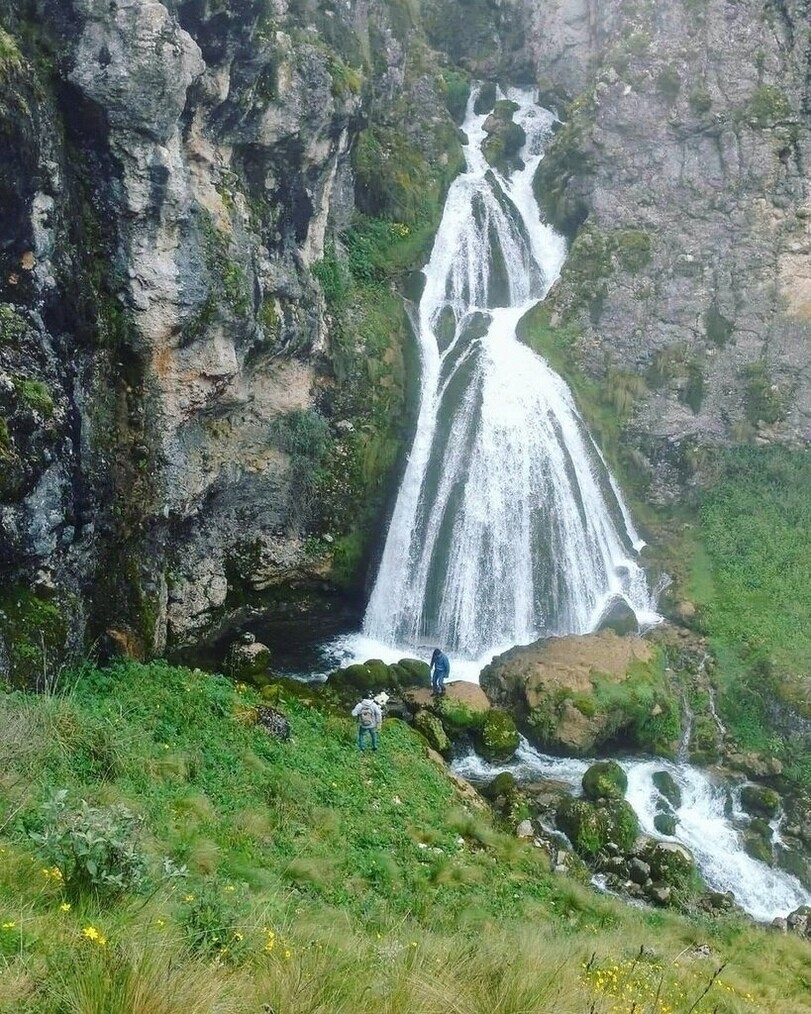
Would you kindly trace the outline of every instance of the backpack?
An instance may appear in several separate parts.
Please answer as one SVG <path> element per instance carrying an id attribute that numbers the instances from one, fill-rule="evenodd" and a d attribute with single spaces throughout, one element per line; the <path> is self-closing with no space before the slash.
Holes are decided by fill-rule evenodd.
<path id="1" fill-rule="evenodd" d="M 360 727 L 367 729 L 371 729 L 376 727 L 376 717 L 371 706 L 368 705 L 364 705 L 358 715 Z"/>

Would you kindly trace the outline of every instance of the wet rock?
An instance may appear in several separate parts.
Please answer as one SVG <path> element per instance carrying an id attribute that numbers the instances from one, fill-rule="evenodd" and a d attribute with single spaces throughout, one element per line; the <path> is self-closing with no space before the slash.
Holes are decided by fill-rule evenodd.
<path id="1" fill-rule="evenodd" d="M 328 677 L 328 685 L 340 691 L 349 690 L 355 692 L 382 691 L 402 691 L 405 700 L 407 690 L 414 687 L 426 687 L 430 685 L 429 666 L 419 660 L 405 659 L 388 666 L 380 660 L 373 659 L 361 664 L 354 664 L 337 670 Z"/>
<path id="2" fill-rule="evenodd" d="M 516 792 L 518 788 L 516 780 L 513 774 L 505 771 L 498 774 L 481 790 L 483 796 L 490 800 L 494 800 L 501 796 L 506 796 Z"/>
<path id="3" fill-rule="evenodd" d="M 673 776 L 667 771 L 658 771 L 653 773 L 652 780 L 653 784 L 671 805 L 676 809 L 681 806 L 682 799 L 681 795 L 681 791 Z"/>
<path id="4" fill-rule="evenodd" d="M 806 938 L 811 937 L 811 906 L 803 905 L 796 909 L 787 916 L 786 921 L 788 930 L 797 935 Z"/>
<path id="5" fill-rule="evenodd" d="M 661 834 L 673 837 L 676 833 L 677 819 L 672 813 L 657 813 L 654 817 L 654 827 Z"/>
<path id="6" fill-rule="evenodd" d="M 660 906 L 667 906 L 671 903 L 673 893 L 671 887 L 663 884 L 652 884 L 647 890 L 646 894 L 649 899 Z"/>
<path id="7" fill-rule="evenodd" d="M 651 870 L 649 865 L 639 858 L 633 858 L 628 865 L 628 874 L 630 879 L 635 883 L 640 885 L 644 885 L 650 880 Z"/>
<path id="8" fill-rule="evenodd" d="M 751 751 L 728 753 L 725 758 L 727 765 L 731 768 L 742 772 L 751 778 L 762 778 L 775 777 L 782 774 L 782 764 L 778 758 L 764 755 Z"/>
<path id="9" fill-rule="evenodd" d="M 556 824 L 569 838 L 578 854 L 588 859 L 596 859 L 602 851 L 610 854 L 610 846 L 614 844 L 619 852 L 628 851 L 633 845 L 639 830 L 638 820 L 632 807 L 624 800 L 605 801 L 598 804 L 584 799 L 571 797 L 562 801 L 556 812 Z"/>
<path id="10" fill-rule="evenodd" d="M 762 816 L 771 819 L 778 813 L 781 801 L 778 793 L 766 786 L 751 784 L 742 786 L 741 793 L 741 806 L 749 814 Z"/>
<path id="11" fill-rule="evenodd" d="M 694 873 L 695 864 L 692 854 L 685 846 L 675 842 L 655 841 L 649 839 L 642 843 L 640 847 L 634 846 L 635 854 L 649 865 L 652 880 L 658 884 L 664 884 L 673 888 L 684 888 Z"/>
<path id="12" fill-rule="evenodd" d="M 635 614 L 625 599 L 620 596 L 615 596 L 608 604 L 597 625 L 597 631 L 611 630 L 620 636 L 638 633 L 639 628 L 637 619 Z"/>

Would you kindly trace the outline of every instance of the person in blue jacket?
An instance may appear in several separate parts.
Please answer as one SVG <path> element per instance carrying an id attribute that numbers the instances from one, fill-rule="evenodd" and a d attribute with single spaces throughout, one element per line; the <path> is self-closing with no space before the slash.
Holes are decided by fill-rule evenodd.
<path id="1" fill-rule="evenodd" d="M 431 668 L 432 694 L 438 696 L 445 694 L 444 684 L 445 679 L 449 676 L 450 668 L 448 657 L 437 647 L 433 652 L 431 660 Z"/>

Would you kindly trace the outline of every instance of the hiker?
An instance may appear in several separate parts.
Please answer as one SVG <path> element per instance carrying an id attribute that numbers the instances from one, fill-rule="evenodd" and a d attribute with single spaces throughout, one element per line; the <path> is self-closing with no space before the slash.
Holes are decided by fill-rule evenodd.
<path id="1" fill-rule="evenodd" d="M 444 681 L 449 676 L 450 666 L 448 658 L 439 648 L 435 648 L 431 658 L 431 670 L 432 694 L 436 696 L 440 696 L 445 694 Z"/>
<path id="2" fill-rule="evenodd" d="M 378 744 L 378 732 L 382 725 L 382 712 L 380 707 L 368 693 L 355 707 L 350 714 L 358 719 L 358 746 L 360 751 L 364 752 L 364 743 L 367 732 L 370 738 L 372 750 L 376 752 Z"/>

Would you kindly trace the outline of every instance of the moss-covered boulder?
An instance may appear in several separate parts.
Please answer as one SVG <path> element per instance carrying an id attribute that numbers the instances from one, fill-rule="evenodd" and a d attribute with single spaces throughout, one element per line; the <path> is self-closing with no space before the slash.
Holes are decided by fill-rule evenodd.
<path id="1" fill-rule="evenodd" d="M 497 709 L 491 709 L 486 715 L 476 734 L 476 742 L 477 748 L 483 757 L 490 762 L 509 760 L 514 755 L 519 743 L 519 734 L 514 720 L 507 712 Z"/>
<path id="2" fill-rule="evenodd" d="M 506 796 L 516 792 L 518 788 L 517 782 L 514 775 L 510 772 L 505 771 L 498 774 L 481 790 L 484 797 L 489 800 L 494 800 L 501 796 Z"/>
<path id="3" fill-rule="evenodd" d="M 765 786 L 753 784 L 747 784 L 741 788 L 741 807 L 748 813 L 752 815 L 761 816 L 771 819 L 778 813 L 781 802 L 779 794 L 775 791 Z"/>
<path id="4" fill-rule="evenodd" d="M 492 707 L 486 695 L 478 685 L 464 681 L 457 681 L 446 685 L 444 695 L 435 702 L 434 708 L 451 735 L 480 729 Z"/>
<path id="5" fill-rule="evenodd" d="M 450 753 L 450 741 L 439 719 L 429 711 L 420 710 L 414 718 L 414 728 L 422 734 L 432 748 L 445 757 Z"/>
<path id="6" fill-rule="evenodd" d="M 608 745 L 670 755 L 674 754 L 680 733 L 679 703 L 666 678 L 661 651 L 649 641 L 639 636 L 621 637 L 609 630 L 593 634 L 544 639 L 527 646 L 516 647 L 495 658 L 481 673 L 480 684 L 493 704 L 511 711 L 528 736 L 539 748 L 554 752 L 586 756 Z"/>
<path id="7" fill-rule="evenodd" d="M 674 778 L 669 772 L 662 770 L 654 773 L 652 777 L 652 782 L 659 792 L 670 805 L 676 809 L 681 806 L 682 798 L 680 789 Z"/>
<path id="8" fill-rule="evenodd" d="M 692 855 L 686 847 L 678 843 L 643 839 L 635 851 L 638 856 L 649 865 L 653 881 L 681 891 L 685 889 L 695 874 L 695 863 Z"/>
<path id="9" fill-rule="evenodd" d="M 677 818 L 673 813 L 665 812 L 660 812 L 655 814 L 653 823 L 655 828 L 659 833 L 670 837 L 674 836 L 676 832 Z"/>
<path id="10" fill-rule="evenodd" d="M 638 820 L 632 807 L 624 800 L 603 801 L 599 804 L 586 799 L 569 797 L 561 802 L 556 811 L 556 821 L 558 828 L 568 836 L 578 854 L 588 859 L 595 859 L 611 842 L 625 853 L 632 848 L 639 832 Z"/>
<path id="11" fill-rule="evenodd" d="M 426 687 L 430 685 L 430 668 L 426 663 L 416 659 L 402 659 L 396 663 L 388 665 L 377 658 L 365 662 L 351 665 L 337 670 L 328 677 L 328 685 L 335 690 L 350 690 L 354 692 L 376 692 L 382 690 L 394 690 L 399 692 L 411 687 Z"/>
<path id="12" fill-rule="evenodd" d="M 483 129 L 488 135 L 482 145 L 482 151 L 490 165 L 504 173 L 523 166 L 519 153 L 526 141 L 526 135 L 522 127 L 513 121 L 513 114 L 518 108 L 517 104 L 509 100 L 499 100 L 495 102 L 493 110 L 483 124 Z"/>
<path id="13" fill-rule="evenodd" d="M 582 789 L 586 798 L 593 801 L 600 799 L 622 799 L 626 793 L 628 783 L 626 774 L 619 764 L 613 760 L 596 762 L 588 768 L 582 779 Z"/>

